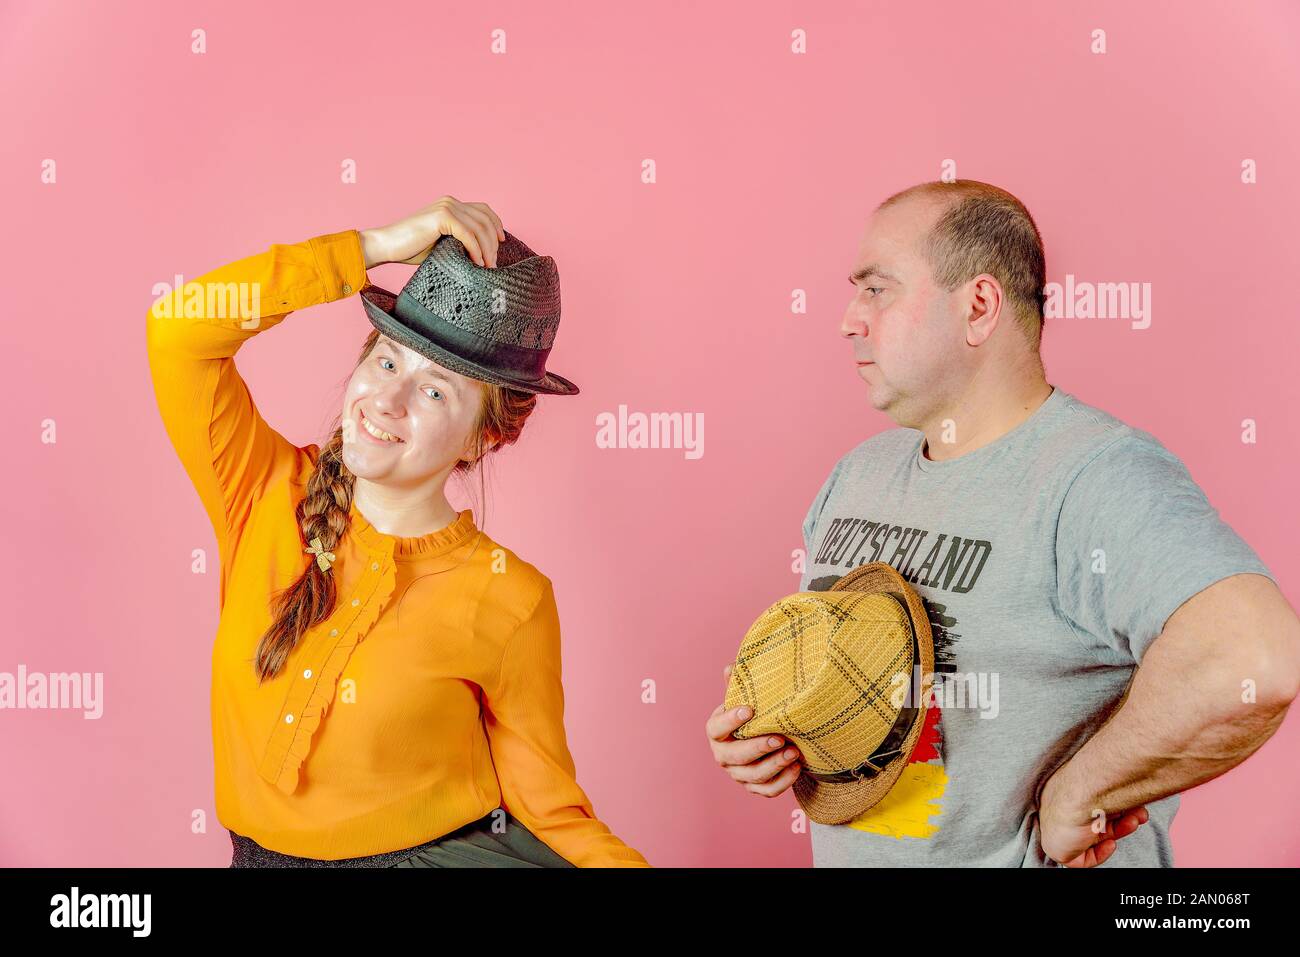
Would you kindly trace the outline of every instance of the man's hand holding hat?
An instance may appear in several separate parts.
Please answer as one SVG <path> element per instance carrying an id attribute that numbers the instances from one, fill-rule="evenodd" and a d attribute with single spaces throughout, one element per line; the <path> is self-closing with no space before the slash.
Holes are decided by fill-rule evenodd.
<path id="1" fill-rule="evenodd" d="M 777 797 L 792 786 L 802 767 L 801 756 L 795 746 L 782 747 L 788 742 L 777 734 L 745 739 L 735 739 L 731 733 L 752 718 L 752 709 L 743 706 L 728 710 L 724 702 L 713 711 L 706 722 L 706 733 L 715 760 L 733 779 L 744 786 L 747 791 L 767 797 Z M 729 682 L 733 665 L 729 663 L 724 669 L 724 676 Z"/>

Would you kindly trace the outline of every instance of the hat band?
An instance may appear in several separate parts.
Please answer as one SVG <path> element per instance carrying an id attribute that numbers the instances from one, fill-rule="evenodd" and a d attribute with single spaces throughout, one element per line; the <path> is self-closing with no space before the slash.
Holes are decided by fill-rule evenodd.
<path id="1" fill-rule="evenodd" d="M 817 781 L 828 783 L 846 783 L 873 778 L 882 772 L 888 764 L 902 753 L 902 746 L 920 710 L 916 707 L 905 707 L 900 710 L 892 727 L 882 742 L 864 762 L 857 767 L 837 772 L 815 772 L 804 770 L 804 775 Z M 919 649 L 916 632 L 908 606 L 893 592 L 880 592 L 888 595 L 901 605 L 905 612 L 912 641 L 914 665 L 920 662 Z"/>
<path id="2" fill-rule="evenodd" d="M 436 345 L 466 360 L 525 382 L 540 383 L 545 377 L 545 361 L 551 349 L 535 349 L 484 339 L 444 319 L 403 291 L 395 301 L 394 311 L 412 330 Z"/>

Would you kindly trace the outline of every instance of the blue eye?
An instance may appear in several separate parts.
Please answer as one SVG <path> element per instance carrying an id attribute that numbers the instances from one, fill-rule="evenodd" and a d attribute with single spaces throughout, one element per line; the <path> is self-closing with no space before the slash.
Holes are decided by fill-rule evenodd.
<path id="1" fill-rule="evenodd" d="M 863 287 L 869 291 L 874 291 L 878 293 L 883 291 L 883 287 Z"/>
<path id="2" fill-rule="evenodd" d="M 438 399 L 445 399 L 445 395 L 439 390 L 435 389 L 432 389 L 433 395 L 428 396 L 431 398 Z M 386 357 L 379 357 L 378 361 L 381 366 L 386 369 L 389 368 L 383 364 L 385 363 L 393 364 L 393 360 Z"/>

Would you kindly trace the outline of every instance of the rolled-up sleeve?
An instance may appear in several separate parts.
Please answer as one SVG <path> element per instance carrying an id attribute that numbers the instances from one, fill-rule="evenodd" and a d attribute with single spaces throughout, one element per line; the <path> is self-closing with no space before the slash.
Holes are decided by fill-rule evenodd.
<path id="1" fill-rule="evenodd" d="M 574 762 L 568 749 L 563 719 L 564 700 L 561 679 L 560 623 L 552 583 L 547 579 L 533 611 L 515 630 L 504 649 L 497 686 L 484 693 L 484 720 L 505 809 L 560 856 L 580 867 L 649 867 L 644 857 L 615 836 L 596 816 L 590 801 L 577 782 Z"/>

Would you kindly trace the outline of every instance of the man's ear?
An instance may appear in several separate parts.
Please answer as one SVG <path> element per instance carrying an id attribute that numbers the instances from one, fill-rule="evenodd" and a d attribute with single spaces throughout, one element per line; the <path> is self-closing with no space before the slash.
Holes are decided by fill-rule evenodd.
<path id="1" fill-rule="evenodd" d="M 994 276 L 980 275 L 971 281 L 971 287 L 969 317 L 967 321 L 967 344 L 974 346 L 981 345 L 991 336 L 1000 318 L 1001 312 L 1006 303 L 1000 285 Z"/>

